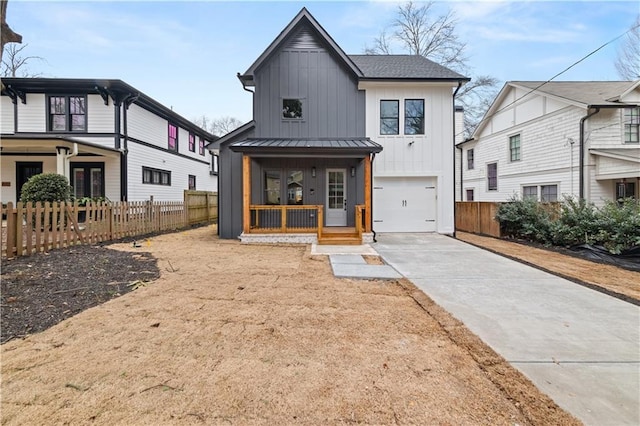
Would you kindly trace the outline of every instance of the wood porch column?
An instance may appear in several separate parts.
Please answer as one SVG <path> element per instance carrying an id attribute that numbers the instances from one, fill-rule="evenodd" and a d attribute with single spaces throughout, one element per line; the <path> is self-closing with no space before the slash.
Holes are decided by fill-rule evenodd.
<path id="1" fill-rule="evenodd" d="M 250 171 L 251 165 L 251 160 L 249 156 L 243 154 L 243 168 L 242 166 L 243 179 L 243 233 L 248 234 L 250 230 L 250 204 L 251 196 L 250 192 L 251 188 L 251 175 Z"/>
<path id="2" fill-rule="evenodd" d="M 365 229 L 364 231 L 368 233 L 372 232 L 372 214 L 371 207 L 372 209 L 371 191 L 372 185 L 371 166 L 371 162 L 370 155 L 367 155 L 364 159 L 364 171 L 365 211 Z"/>

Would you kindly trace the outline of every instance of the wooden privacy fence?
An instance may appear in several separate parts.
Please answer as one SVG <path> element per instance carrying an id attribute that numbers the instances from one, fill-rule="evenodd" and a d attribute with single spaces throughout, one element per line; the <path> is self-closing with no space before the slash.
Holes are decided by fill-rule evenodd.
<path id="1" fill-rule="evenodd" d="M 501 203 L 495 202 L 470 202 L 456 202 L 456 207 L 455 224 L 456 230 L 478 234 L 482 234 L 497 237 L 501 237 L 500 224 L 495 218 L 498 209 Z"/>
<path id="2" fill-rule="evenodd" d="M 184 190 L 184 200 L 188 214 L 188 221 L 189 225 L 205 222 L 217 221 L 218 213 L 218 194 L 214 192 L 202 191 L 196 191 Z"/>
<path id="3" fill-rule="evenodd" d="M 9 258 L 24 256 L 79 244 L 92 244 L 153 233 L 179 229 L 198 223 L 210 222 L 217 218 L 217 212 L 213 215 L 209 208 L 206 214 L 202 213 L 202 208 L 195 202 L 197 213 L 191 214 L 189 208 L 190 199 L 185 195 L 185 202 L 157 202 L 151 201 L 107 203 L 89 203 L 85 206 L 69 203 L 25 203 L 19 202 L 14 206 L 12 202 L 2 206 L 3 221 L 1 254 Z M 218 198 L 209 196 L 207 202 Z"/>

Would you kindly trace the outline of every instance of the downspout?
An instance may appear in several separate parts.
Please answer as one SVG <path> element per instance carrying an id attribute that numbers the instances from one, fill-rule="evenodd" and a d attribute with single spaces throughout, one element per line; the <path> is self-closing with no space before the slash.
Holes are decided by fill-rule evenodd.
<path id="1" fill-rule="evenodd" d="M 376 233 L 374 229 L 373 228 L 373 222 L 374 224 L 373 217 L 373 186 L 374 188 L 373 181 L 373 164 L 376 156 L 375 152 L 371 154 L 370 167 L 370 194 L 371 224 L 371 230 L 373 234 L 373 242 L 375 243 L 377 242 L 376 237 Z"/>
<path id="2" fill-rule="evenodd" d="M 452 142 L 455 147 L 456 128 L 455 123 L 455 98 L 463 83 L 459 79 L 458 85 L 454 92 L 452 96 L 452 115 L 453 119 L 452 124 Z M 455 224 L 456 214 L 455 189 L 455 167 L 456 165 L 455 152 L 454 150 L 453 161 L 453 198 L 453 217 L 454 221 L 453 226 L 453 237 L 456 238 L 456 228 Z M 461 170 L 462 168 L 462 159 L 461 161 Z M 461 199 L 462 197 L 462 191 L 461 193 Z"/>
<path id="3" fill-rule="evenodd" d="M 460 183 L 459 181 L 460 189 L 460 195 L 461 193 L 460 201 L 464 201 L 463 186 L 463 150 L 461 146 L 455 145 L 456 149 L 458 149 L 460 152 L 461 167 L 460 170 Z M 455 172 L 455 167 L 454 169 L 454 174 Z M 454 182 L 454 186 L 455 188 L 455 184 Z"/>
<path id="4" fill-rule="evenodd" d="M 596 114 L 600 111 L 600 107 L 595 107 L 595 109 L 593 112 L 589 113 L 580 119 L 580 133 L 579 137 L 580 141 L 579 158 L 579 197 L 581 200 L 584 199 L 584 165 L 585 161 L 584 157 L 585 149 L 585 144 L 584 125 L 587 119 Z"/>

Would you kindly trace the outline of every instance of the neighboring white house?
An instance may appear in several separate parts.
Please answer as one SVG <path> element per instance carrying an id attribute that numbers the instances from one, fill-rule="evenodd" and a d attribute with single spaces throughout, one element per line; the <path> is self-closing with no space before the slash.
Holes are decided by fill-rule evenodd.
<path id="1" fill-rule="evenodd" d="M 639 136 L 640 114 L 640 81 L 596 82 L 531 82 L 514 81 L 506 83 L 470 139 L 457 145 L 462 151 L 462 182 L 457 191 L 464 201 L 505 201 L 514 195 L 546 201 L 561 200 L 563 196 L 581 197 L 600 206 L 607 200 L 639 196 L 640 178 L 640 147 Z"/>
<path id="2" fill-rule="evenodd" d="M 125 200 L 134 201 L 146 200 L 153 196 L 156 200 L 171 201 L 183 200 L 184 189 L 217 191 L 217 174 L 215 158 L 205 148 L 215 137 L 151 98 L 119 80 L 27 78 L 3 78 L 2 84 L 0 131 L 2 153 L 1 164 L 1 199 L 3 203 L 17 201 L 23 184 L 33 175 L 41 173 L 57 173 L 68 177 L 75 197 L 105 197 L 113 201 Z"/>

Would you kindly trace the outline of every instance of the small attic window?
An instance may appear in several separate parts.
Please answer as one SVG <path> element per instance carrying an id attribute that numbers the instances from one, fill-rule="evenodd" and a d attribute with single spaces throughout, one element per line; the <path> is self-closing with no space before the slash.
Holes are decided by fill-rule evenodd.
<path id="1" fill-rule="evenodd" d="M 283 99 L 282 106 L 282 113 L 284 119 L 303 119 L 302 110 L 302 101 L 299 99 L 292 99 Z"/>

